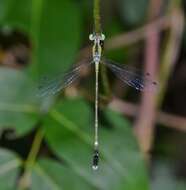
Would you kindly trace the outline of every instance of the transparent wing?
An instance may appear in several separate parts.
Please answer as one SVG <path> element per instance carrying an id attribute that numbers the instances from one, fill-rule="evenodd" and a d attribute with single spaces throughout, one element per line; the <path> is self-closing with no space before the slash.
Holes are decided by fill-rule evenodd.
<path id="1" fill-rule="evenodd" d="M 132 87 L 138 90 L 142 91 L 146 89 L 155 89 L 157 85 L 157 82 L 152 80 L 149 73 L 145 73 L 147 74 L 144 76 L 141 74 L 139 74 L 139 72 L 137 69 L 128 67 L 124 65 L 118 64 L 112 61 L 108 60 L 103 60 L 102 62 L 122 81 Z"/>
<path id="2" fill-rule="evenodd" d="M 41 97 L 47 96 L 54 95 L 65 88 L 71 84 L 77 79 L 79 78 L 80 74 L 80 70 L 85 66 L 90 66 L 92 63 L 92 61 L 86 61 L 79 64 L 77 65 L 72 68 L 69 72 L 60 74 L 55 77 L 51 79 L 49 79 L 46 77 L 43 78 L 40 83 L 38 89 L 38 96 Z"/>

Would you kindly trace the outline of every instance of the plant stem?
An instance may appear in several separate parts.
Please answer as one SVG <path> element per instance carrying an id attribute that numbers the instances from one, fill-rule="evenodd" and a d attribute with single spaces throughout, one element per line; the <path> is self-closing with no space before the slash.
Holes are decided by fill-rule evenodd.
<path id="1" fill-rule="evenodd" d="M 26 161 L 25 160 L 24 168 L 25 166 L 25 171 L 23 175 L 20 179 L 19 184 L 19 189 L 23 190 L 28 188 L 30 185 L 30 175 L 31 175 L 30 171 L 34 164 L 36 159 L 42 142 L 44 135 L 44 133 L 42 129 L 39 129 L 36 134 L 32 145 L 31 150 Z"/>
<path id="2" fill-rule="evenodd" d="M 139 142 L 140 147 L 142 152 L 143 152 L 147 162 L 148 160 L 149 162 L 149 153 L 152 147 L 154 138 L 154 127 L 155 117 L 156 101 L 155 103 L 156 97 L 156 93 L 149 91 L 144 91 L 142 95 L 141 104 L 139 111 L 139 114 L 135 122 L 134 129 L 135 129 L 135 133 Z M 151 77 L 155 80 L 157 73 L 157 67 L 159 59 L 159 51 L 160 35 L 159 30 L 155 29 L 151 30 L 153 29 L 147 31 L 146 37 L 145 48 L 145 64 L 144 73 L 151 73 Z M 160 0 L 150 0 L 148 20 L 150 20 L 150 21 L 159 15 L 159 11 L 162 5 L 162 1 Z"/>
<path id="3" fill-rule="evenodd" d="M 160 126 L 172 129 L 171 128 L 182 132 L 186 132 L 186 117 L 183 117 L 164 112 L 160 110 L 161 111 L 157 111 L 156 118 L 156 123 L 162 125 Z M 138 115 L 139 111 L 140 105 L 135 104 L 128 102 L 126 102 L 121 99 L 114 97 L 110 103 L 109 104 L 109 108 L 120 113 L 121 113 L 126 116 L 135 118 Z"/>
<path id="4" fill-rule="evenodd" d="M 32 75 L 35 79 L 38 79 L 39 73 L 40 72 L 38 67 L 37 56 L 37 52 L 39 44 L 38 43 L 38 38 L 40 31 L 40 27 L 41 17 L 43 5 L 43 0 L 31 0 L 32 4 L 31 5 L 31 23 L 30 32 L 32 39 L 34 47 L 33 50 L 31 60 L 32 64 L 30 70 L 30 71 Z"/>
<path id="5" fill-rule="evenodd" d="M 110 88 L 109 82 L 108 79 L 107 70 L 105 66 L 103 65 L 101 65 L 101 76 L 103 84 L 103 87 L 105 95 L 110 96 L 111 93 Z"/>
<path id="6" fill-rule="evenodd" d="M 101 33 L 101 23 L 100 19 L 101 21 L 100 16 L 100 0 L 94 0 L 94 12 L 93 10 L 94 14 L 94 22 L 95 32 L 97 33 Z"/>
<path id="7" fill-rule="evenodd" d="M 169 7 L 171 22 L 170 29 L 169 33 L 168 38 L 166 41 L 165 49 L 164 50 L 161 59 L 161 64 L 159 76 L 161 83 L 159 88 L 159 92 L 157 98 L 157 105 L 159 108 L 162 103 L 164 98 L 165 92 L 169 77 L 171 73 L 175 66 L 178 54 L 180 50 L 180 45 L 183 33 L 184 25 L 184 17 L 181 8 L 181 4 L 180 0 L 175 0 L 173 1 L 172 1 Z"/>
<path id="8" fill-rule="evenodd" d="M 43 129 L 39 129 L 36 134 L 32 145 L 31 150 L 28 156 L 26 163 L 28 163 L 25 165 L 29 166 L 32 166 L 34 163 L 38 154 L 40 148 L 44 135 Z"/>

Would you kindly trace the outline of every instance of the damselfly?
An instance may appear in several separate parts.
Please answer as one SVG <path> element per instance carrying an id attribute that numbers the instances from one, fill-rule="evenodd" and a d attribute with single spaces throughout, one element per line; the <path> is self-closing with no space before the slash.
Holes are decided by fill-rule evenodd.
<path id="1" fill-rule="evenodd" d="M 39 86 L 39 94 L 41 97 L 51 95 L 53 95 L 57 93 L 65 88 L 75 81 L 80 75 L 80 71 L 82 67 L 86 65 L 89 66 L 93 64 L 95 65 L 95 73 L 96 77 L 95 84 L 95 126 L 94 147 L 94 151 L 92 168 L 95 170 L 98 168 L 99 156 L 98 145 L 99 147 L 98 136 L 98 93 L 99 87 L 98 85 L 99 67 L 100 64 L 104 64 L 106 66 L 122 81 L 137 90 L 141 91 L 145 89 L 153 89 L 156 87 L 157 83 L 151 79 L 150 80 L 150 75 L 148 72 L 147 74 L 143 76 L 136 72 L 136 69 L 132 69 L 128 67 L 103 58 L 102 57 L 102 45 L 105 39 L 105 35 L 103 34 L 97 34 L 93 33 L 95 34 L 90 34 L 89 38 L 92 42 L 93 40 L 92 54 L 92 58 L 90 62 L 85 62 L 72 68 L 70 71 L 65 74 L 60 75 L 50 80 L 43 81 L 45 82 Z"/>

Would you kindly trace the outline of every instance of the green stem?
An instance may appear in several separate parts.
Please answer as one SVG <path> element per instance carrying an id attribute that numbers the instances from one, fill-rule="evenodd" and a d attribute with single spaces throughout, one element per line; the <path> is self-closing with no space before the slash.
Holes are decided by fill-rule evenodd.
<path id="1" fill-rule="evenodd" d="M 42 15 L 43 0 L 32 0 L 31 11 L 31 24 L 30 33 L 32 40 L 34 49 L 33 47 L 33 49 L 31 61 L 32 61 L 31 72 L 32 76 L 33 76 L 37 79 L 38 79 L 39 71 L 37 59 L 37 53 L 39 44 L 38 43 L 38 37 L 40 33 L 41 13 Z"/>
<path id="2" fill-rule="evenodd" d="M 31 166 L 33 165 L 35 161 L 39 151 L 44 135 L 44 133 L 42 129 L 39 129 L 36 134 L 32 145 L 31 150 L 29 154 L 26 162 L 26 166 L 30 167 Z"/>
<path id="3" fill-rule="evenodd" d="M 95 32 L 97 33 L 101 33 L 101 22 L 100 19 L 101 21 L 100 16 L 100 0 L 94 0 L 94 22 Z"/>
<path id="4" fill-rule="evenodd" d="M 40 149 L 41 145 L 44 135 L 44 133 L 42 129 L 39 129 L 36 134 L 32 145 L 31 150 L 29 154 L 27 159 L 24 164 L 25 171 L 22 177 L 20 178 L 19 183 L 18 185 L 20 190 L 23 190 L 28 189 L 31 184 L 30 183 L 31 169 L 33 166 L 36 160 L 38 153 Z"/>
<path id="5" fill-rule="evenodd" d="M 101 76 L 103 84 L 104 93 L 108 96 L 110 96 L 111 93 L 110 88 L 109 82 L 108 79 L 107 71 L 105 66 L 103 65 L 101 65 Z"/>

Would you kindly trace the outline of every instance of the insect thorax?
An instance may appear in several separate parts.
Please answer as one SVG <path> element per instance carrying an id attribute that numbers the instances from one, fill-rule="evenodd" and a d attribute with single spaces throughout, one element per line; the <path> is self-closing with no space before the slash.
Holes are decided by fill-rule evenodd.
<path id="1" fill-rule="evenodd" d="M 93 61 L 96 62 L 100 62 L 102 51 L 102 43 L 105 39 L 105 35 L 103 34 L 96 34 L 94 33 L 89 35 L 89 39 L 92 41 L 94 41 L 94 44 L 92 50 Z"/>

